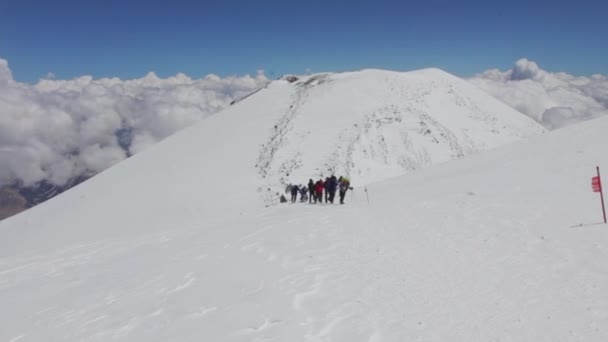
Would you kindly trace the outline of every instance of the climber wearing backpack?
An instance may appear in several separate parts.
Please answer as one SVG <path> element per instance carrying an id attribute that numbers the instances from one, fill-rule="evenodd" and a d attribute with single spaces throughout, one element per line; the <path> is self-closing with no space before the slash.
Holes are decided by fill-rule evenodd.
<path id="1" fill-rule="evenodd" d="M 291 202 L 294 203 L 297 201 L 297 196 L 300 190 L 298 185 L 291 185 Z"/>
<path id="2" fill-rule="evenodd" d="M 324 195 L 325 203 L 327 203 L 331 200 L 329 200 L 330 194 L 330 188 L 332 184 L 331 185 L 330 177 L 326 177 L 325 181 L 324 182 Z"/>
<path id="3" fill-rule="evenodd" d="M 323 201 L 323 196 L 324 184 L 322 179 L 320 179 L 316 182 L 315 187 L 316 200 L 320 203 L 324 202 Z"/>
<path id="4" fill-rule="evenodd" d="M 309 199 L 309 203 L 312 203 L 313 200 L 313 198 L 316 204 L 315 189 L 315 184 L 312 179 L 309 179 L 308 188 Z"/>
<path id="5" fill-rule="evenodd" d="M 329 191 L 329 200 L 333 205 L 337 187 L 338 189 L 338 181 L 334 174 L 329 179 L 329 183 L 330 183 L 328 187 Z"/>
<path id="6" fill-rule="evenodd" d="M 302 185 L 299 186 L 300 190 L 300 201 L 305 203 L 308 197 L 307 196 L 308 188 L 306 186 Z"/>
<path id="7" fill-rule="evenodd" d="M 344 201 L 345 195 L 348 189 L 350 189 L 350 180 L 346 177 L 340 177 L 339 180 L 339 190 L 340 200 L 340 204 L 344 204 Z"/>

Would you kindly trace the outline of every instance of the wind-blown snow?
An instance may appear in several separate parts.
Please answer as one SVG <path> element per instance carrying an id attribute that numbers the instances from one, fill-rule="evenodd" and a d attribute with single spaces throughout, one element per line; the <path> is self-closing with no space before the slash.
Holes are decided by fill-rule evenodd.
<path id="1" fill-rule="evenodd" d="M 608 234 L 605 225 L 595 225 L 601 218 L 597 194 L 590 192 L 590 179 L 597 165 L 608 166 L 606 119 L 575 126 L 467 158 L 417 170 L 409 175 L 386 179 L 396 171 L 372 154 L 352 155 L 350 171 L 355 187 L 344 206 L 297 204 L 265 207 L 266 191 L 262 186 L 280 184 L 281 168 L 300 147 L 303 163 L 291 174 L 313 172 L 344 139 L 340 132 L 347 117 L 364 127 L 373 112 L 381 122 L 395 113 L 374 111 L 375 107 L 354 111 L 375 98 L 374 87 L 344 91 L 341 83 L 362 86 L 374 79 L 408 78 L 412 90 L 423 88 L 418 104 L 403 112 L 402 122 L 413 116 L 416 124 L 438 122 L 430 130 L 448 127 L 432 141 L 424 132 L 413 134 L 413 146 L 445 161 L 455 155 L 447 131 L 456 135 L 468 128 L 471 141 L 487 147 L 544 131 L 526 116 L 501 109 L 501 103 L 435 69 L 403 74 L 369 71 L 303 79 L 301 85 L 280 81 L 199 124 L 173 136 L 50 201 L 0 223 L 0 339 L 27 341 L 52 340 L 187 341 L 480 341 L 503 340 L 530 341 L 604 341 L 608 336 Z M 298 102 L 299 94 L 318 91 L 328 96 L 346 92 L 354 110 L 342 113 L 316 114 L 329 99 Z M 472 99 L 460 112 L 446 96 L 451 86 L 456 94 Z M 375 135 L 354 126 L 346 132 L 369 140 Z M 353 145 L 358 152 L 377 143 Z M 317 129 L 308 141 L 306 126 Z M 364 155 L 372 166 L 368 175 L 365 170 Z M 488 116 L 482 115 L 484 106 L 494 109 Z M 426 107 L 428 118 L 415 109 Z M 268 145 L 276 146 L 273 153 L 265 152 Z M 385 180 L 363 186 L 374 178 Z M 486 131 L 487 124 L 500 132 Z"/>

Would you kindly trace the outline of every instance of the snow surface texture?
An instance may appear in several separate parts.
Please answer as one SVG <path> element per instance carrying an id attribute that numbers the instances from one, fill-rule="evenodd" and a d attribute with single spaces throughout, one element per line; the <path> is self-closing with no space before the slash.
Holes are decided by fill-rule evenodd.
<path id="1" fill-rule="evenodd" d="M 484 90 L 513 107 L 536 120 L 548 129 L 560 128 L 581 121 L 608 115 L 608 79 L 602 75 L 593 75 L 589 77 L 578 77 L 562 72 L 554 73 L 541 69 L 537 63 L 524 58 L 517 61 L 513 68 L 504 72 L 496 69 L 489 70 L 472 78 L 469 81 Z"/>
<path id="2" fill-rule="evenodd" d="M 343 341 L 604 341 L 608 340 L 608 232 L 601 220 L 597 195 L 590 191 L 590 176 L 594 175 L 596 163 L 607 166 L 608 119 L 600 119 L 480 155 L 444 164 L 368 186 L 369 204 L 361 187 L 349 193 L 347 206 L 334 206 L 299 204 L 277 206 L 244 214 L 239 210 L 226 208 L 220 219 L 208 218 L 195 211 L 156 208 L 148 193 L 118 191 L 148 209 L 148 215 L 98 206 L 96 214 L 81 210 L 83 205 L 92 206 L 108 174 L 87 182 L 91 194 L 69 208 L 71 215 L 49 209 L 86 187 L 82 185 L 24 214 L 5 220 L 0 227 L 0 301 L 1 341 Z M 185 204 L 199 202 L 200 192 L 183 193 Z M 108 217 L 120 218 L 108 225 Z M 39 220 L 54 222 L 46 227 Z M 229 197 L 218 199 L 229 205 Z"/>
<path id="3" fill-rule="evenodd" d="M 257 76 L 229 77 L 221 78 L 215 75 L 209 75 L 200 79 L 193 79 L 183 74 L 163 79 L 151 73 L 139 79 L 123 80 L 116 78 L 93 79 L 90 75 L 71 80 L 40 80 L 35 86 L 13 80 L 7 61 L 0 58 L 0 187 L 18 182 L 27 186 L 44 180 L 52 185 L 67 186 L 77 178 L 96 174 L 174 133 L 199 121 L 227 106 L 233 101 L 267 84 L 268 80 L 261 72 Z"/>
<path id="4" fill-rule="evenodd" d="M 386 180 L 390 176 L 410 171 L 396 162 L 395 154 L 425 150 L 433 163 L 543 132 L 539 125 L 467 83 L 442 72 L 433 69 L 401 74 L 374 70 L 334 75 L 315 75 L 295 83 L 276 81 L 260 92 L 141 153 L 49 201 L 0 223 L 0 340 L 135 341 L 426 341 L 465 340 L 604 341 L 608 336 L 608 241 L 605 226 L 589 225 L 599 221 L 598 197 L 588 189 L 595 163 L 606 164 L 606 119 L 539 137 L 527 142 Z M 346 205 L 283 205 L 266 207 L 267 187 L 279 187 L 285 174 L 302 181 L 332 165 L 351 176 L 355 185 L 386 179 L 368 186 L 369 204 L 363 186 L 348 193 Z M 385 156 L 373 139 L 384 135 L 389 147 L 403 128 L 411 142 L 407 150 L 391 149 Z M 393 100 L 377 87 L 391 85 L 403 100 Z M 352 153 L 333 153 L 342 146 L 352 146 Z M 382 109 L 385 105 L 404 106 L 395 111 Z M 412 121 L 412 132 L 400 123 Z"/>

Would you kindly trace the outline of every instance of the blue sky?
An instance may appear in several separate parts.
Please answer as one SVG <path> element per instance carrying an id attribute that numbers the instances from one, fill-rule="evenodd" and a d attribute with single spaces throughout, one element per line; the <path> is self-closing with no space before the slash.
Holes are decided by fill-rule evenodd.
<path id="1" fill-rule="evenodd" d="M 164 77 L 181 72 L 197 78 L 213 72 L 221 76 L 251 74 L 262 68 L 271 79 L 287 73 L 353 70 L 372 67 L 399 70 L 409 70 L 433 66 L 461 76 L 469 76 L 490 68 L 509 69 L 517 59 L 524 57 L 538 62 L 542 68 L 553 71 L 563 71 L 578 75 L 608 74 L 608 1 L 277 1 L 117 1 L 18 1 L 0 0 L 0 57 L 8 60 L 15 79 L 32 83 L 52 72 L 60 80 L 87 74 L 97 78 L 115 76 L 125 79 L 141 77 L 151 70 Z"/>

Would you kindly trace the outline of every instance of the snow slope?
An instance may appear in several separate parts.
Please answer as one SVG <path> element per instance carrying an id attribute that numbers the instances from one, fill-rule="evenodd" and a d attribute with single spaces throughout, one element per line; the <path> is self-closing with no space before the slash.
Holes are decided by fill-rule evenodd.
<path id="1" fill-rule="evenodd" d="M 466 82 L 438 69 L 427 69 L 405 73 L 376 70 L 337 74 L 319 74 L 303 79 L 291 86 L 289 105 L 274 123 L 274 129 L 264 143 L 256 164 L 259 174 L 266 179 L 269 186 L 274 186 L 277 179 L 287 182 L 303 182 L 313 175 L 346 174 L 360 184 L 402 174 L 430 165 L 471 154 L 543 132 L 536 123 Z"/>
<path id="2" fill-rule="evenodd" d="M 598 197 L 588 187 L 596 165 L 607 166 L 608 120 L 601 119 L 477 155 L 419 170 L 407 176 L 386 178 L 410 170 L 398 163 L 399 157 L 427 152 L 433 163 L 543 132 L 533 121 L 490 98 L 466 83 L 434 69 L 402 74 L 372 70 L 355 73 L 314 76 L 298 84 L 279 81 L 228 109 L 35 208 L 0 223 L 0 341 L 116 341 L 478 341 L 501 340 L 530 341 L 605 341 L 608 336 L 608 232 L 600 220 Z M 357 186 L 376 179 L 386 180 L 368 185 L 369 205 L 362 186 L 349 193 L 346 206 L 296 204 L 264 207 L 287 173 L 299 180 L 334 166 L 337 174 L 349 172 Z M 398 113 L 377 109 L 392 100 L 376 88 L 393 82 L 395 89 L 405 89 L 402 99 L 393 101 Z M 408 131 L 406 149 L 393 142 L 403 131 Z M 387 142 L 386 159 L 376 138 L 382 134 Z M 455 105 L 450 89 L 462 99 L 463 106 Z"/>
<path id="3" fill-rule="evenodd" d="M 9 247 L 9 251 L 24 250 L 31 235 L 35 250 L 65 243 L 65 237 L 84 242 L 131 232 L 165 230 L 199 223 L 202 219 L 223 221 L 227 215 L 243 214 L 276 203 L 287 182 L 305 183 L 311 177 L 328 176 L 331 169 L 338 175 L 349 175 L 355 186 L 401 174 L 419 168 L 542 133 L 544 129 L 534 121 L 484 93 L 467 82 L 437 69 L 427 69 L 406 73 L 372 70 L 348 73 L 314 75 L 295 83 L 279 80 L 222 112 L 105 171 L 92 179 L 5 225 L 30 228 L 24 230 L 24 237 Z"/>
<path id="4" fill-rule="evenodd" d="M 354 189 L 344 206 L 296 204 L 276 206 L 240 215 L 236 212 L 219 220 L 207 219 L 195 213 L 172 213 L 173 225 L 151 231 L 141 225 L 135 233 L 127 226 L 107 227 L 107 236 L 78 243 L 75 232 L 94 225 L 105 216 L 87 217 L 79 209 L 72 212 L 84 224 L 57 232 L 54 241 L 45 234 L 30 235 L 36 218 L 27 213 L 5 221 L 0 227 L 0 303 L 0 340 L 15 341 L 373 341 L 605 341 L 608 337 L 608 228 L 600 222 L 598 195 L 589 191 L 596 164 L 607 166 L 608 119 L 599 119 L 480 155 L 455 161 L 368 186 L 369 205 L 361 188 Z M 150 208 L 150 216 L 164 221 L 162 213 Z M 66 213 L 54 213 L 68 222 Z"/>

